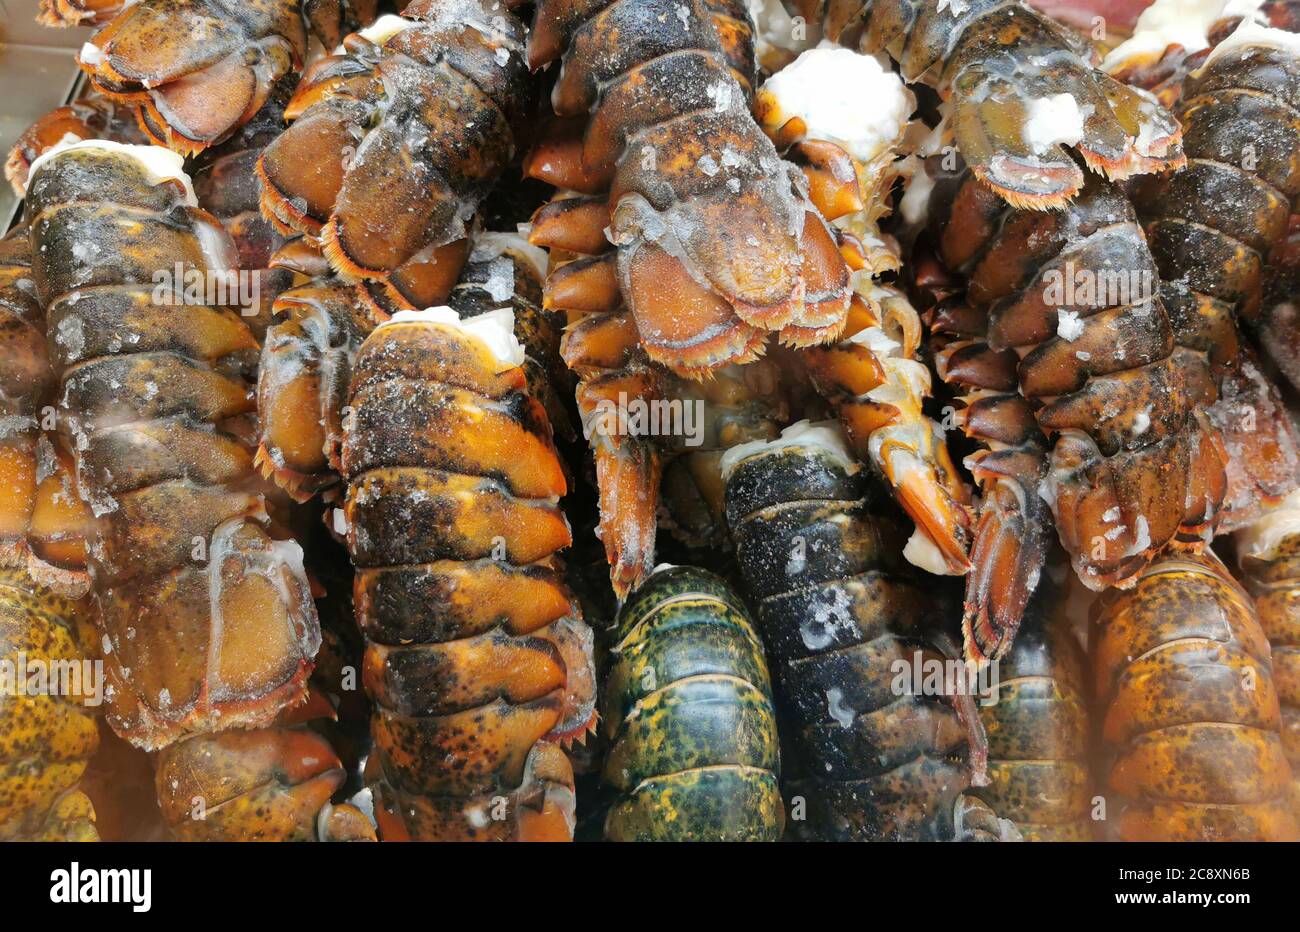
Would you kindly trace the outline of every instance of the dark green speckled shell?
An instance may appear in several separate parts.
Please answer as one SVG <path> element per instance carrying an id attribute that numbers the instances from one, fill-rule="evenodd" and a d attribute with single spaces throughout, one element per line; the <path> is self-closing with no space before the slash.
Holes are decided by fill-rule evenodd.
<path id="1" fill-rule="evenodd" d="M 605 837 L 619 841 L 777 841 L 785 824 L 779 788 L 779 747 L 768 673 L 760 641 L 738 596 L 717 576 L 692 568 L 678 567 L 656 573 L 626 604 L 615 625 L 611 664 L 602 693 L 601 719 L 610 744 L 602 778 L 620 794 L 607 815 Z"/>

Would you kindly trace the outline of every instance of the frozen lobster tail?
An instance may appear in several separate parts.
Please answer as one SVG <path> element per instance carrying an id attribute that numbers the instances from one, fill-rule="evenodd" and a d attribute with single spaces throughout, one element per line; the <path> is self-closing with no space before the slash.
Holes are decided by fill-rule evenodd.
<path id="1" fill-rule="evenodd" d="M 970 172 L 957 172 L 931 197 L 931 243 L 917 250 L 916 284 L 938 302 L 930 312 L 939 374 L 960 395 L 962 428 L 986 447 L 967 461 L 984 491 L 967 590 L 965 629 L 968 653 L 977 658 L 999 656 L 1006 650 L 1045 560 L 1051 518 L 1081 580 L 1092 589 L 1127 585 L 1167 545 L 1201 549 L 1213 532 L 1226 490 L 1225 450 L 1204 409 L 1217 400 L 1218 355 L 1235 348 L 1235 332 L 1206 321 L 1173 320 L 1162 305 L 1155 265 L 1131 205 L 1116 186 L 1090 175 L 1080 195 L 1061 212 L 1047 213 L 1009 209 Z M 928 249 L 961 278 L 958 284 L 926 256 Z M 1219 342 L 1207 352 L 1202 337 L 1212 331 Z"/>
<path id="2" fill-rule="evenodd" d="M 970 794 L 984 800 L 998 815 L 1013 822 L 1025 841 L 1088 841 L 1093 835 L 1091 783 L 1088 758 L 1090 727 L 1084 654 L 1066 615 L 1066 591 L 1045 582 L 1032 598 L 1013 646 L 997 665 L 996 693 L 980 703 L 979 711 L 988 739 L 988 785 L 970 788 Z"/>
<path id="3" fill-rule="evenodd" d="M 1261 302 L 1266 267 L 1274 255 L 1287 262 L 1285 246 L 1300 185 L 1300 173 L 1291 157 L 1300 145 L 1300 36 L 1248 20 L 1211 50 L 1202 67 L 1187 78 L 1177 113 L 1185 128 L 1188 169 L 1161 183 L 1144 183 L 1134 195 L 1165 285 L 1165 299 L 1172 315 L 1182 318 L 1237 318 L 1286 375 L 1294 372 L 1295 323 L 1290 312 Z"/>
<path id="4" fill-rule="evenodd" d="M 263 211 L 286 228 L 319 237 L 332 267 L 343 276 L 387 282 L 402 292 L 402 279 L 464 236 L 477 207 L 511 161 L 515 142 L 514 132 L 529 93 L 523 43 L 525 26 L 494 0 L 414 0 L 400 17 L 384 17 L 369 29 L 348 37 L 339 53 L 320 60 L 307 72 L 286 114 L 293 123 L 265 152 L 257 167 L 263 183 Z M 430 306 L 414 300 L 409 306 Z"/>
<path id="5" fill-rule="evenodd" d="M 619 2 L 603 6 L 550 0 L 539 5 L 529 41 L 529 61 L 535 68 L 562 58 L 562 75 L 551 96 L 557 120 L 526 160 L 525 172 L 559 187 L 561 193 L 533 216 L 529 240 L 552 251 L 545 306 L 568 314 L 562 355 L 578 377 L 577 404 L 595 458 L 601 503 L 600 530 L 616 591 L 623 596 L 644 580 L 654 564 L 655 524 L 661 481 L 672 485 L 675 506 L 699 494 L 693 530 L 708 534 L 718 527 L 698 478 L 720 490 L 709 474 L 685 471 L 709 462 L 692 452 L 678 459 L 651 438 L 617 428 L 612 412 L 682 400 L 718 401 L 726 387 L 693 389 L 673 379 L 701 379 L 762 355 L 772 334 L 794 346 L 834 338 L 844 327 L 850 295 L 849 272 L 835 234 L 814 206 L 835 190 L 812 189 L 796 166 L 781 159 L 748 110 L 754 72 L 752 32 L 747 11 L 738 2 Z M 721 377 L 726 386 L 743 387 L 744 378 Z"/>
<path id="6" fill-rule="evenodd" d="M 889 211 L 889 193 L 899 173 L 897 160 L 915 101 L 900 79 L 872 57 L 846 49 L 820 48 L 807 51 L 764 85 L 756 96 L 756 113 L 765 130 L 797 159 L 841 242 L 841 249 L 853 270 L 851 305 L 846 324 L 836 343 L 804 349 L 802 359 L 816 389 L 833 404 L 859 459 L 880 469 L 918 529 L 919 538 L 912 551 L 925 550 L 924 565 L 935 572 L 961 574 L 969 570 L 969 521 L 964 505 L 969 497 L 947 451 L 941 428 L 921 411 L 931 388 L 929 370 L 916 358 L 923 330 L 917 312 L 898 288 L 875 281 L 874 276 L 900 268 L 897 245 L 882 234 L 878 223 Z M 842 86 L 872 102 L 869 107 L 846 106 L 847 97 L 832 91 Z"/>
<path id="7" fill-rule="evenodd" d="M 80 50 L 79 63 L 97 90 L 134 108 L 141 128 L 157 143 L 189 156 L 221 141 L 263 107 L 277 82 L 302 64 L 307 50 L 307 34 L 298 0 L 256 0 L 235 4 L 212 0 L 144 0 L 126 5 Z"/>
<path id="8" fill-rule="evenodd" d="M 94 679 L 95 640 L 85 567 L 85 525 L 89 516 L 78 496 L 70 461 L 41 429 L 56 385 L 45 345 L 43 311 L 31 287 L 31 255 L 26 228 L 19 228 L 0 240 L 0 434 L 0 596 L 0 752 L 0 840 L 96 840 L 93 805 L 78 786 L 99 743 L 97 720 L 104 684 Z"/>
<path id="9" fill-rule="evenodd" d="M 1269 644 L 1249 597 L 1214 556 L 1165 558 L 1144 571 L 1131 591 L 1106 594 L 1094 619 L 1092 655 L 1108 805 L 1103 827 L 1108 839 L 1128 841 L 1293 841 L 1300 837 L 1300 824 L 1288 801 L 1293 779 L 1284 748 L 1277 682 L 1271 668 Z"/>
<path id="10" fill-rule="evenodd" d="M 959 659 L 958 650 L 943 631 L 944 598 L 935 596 L 901 557 L 905 533 L 882 489 L 859 470 L 837 425 L 804 423 L 786 429 L 778 440 L 733 448 L 726 457 L 727 513 L 747 594 L 756 607 L 764 641 L 775 664 L 777 706 L 783 728 L 788 727 L 795 759 L 786 761 L 788 805 L 800 804 L 811 836 L 824 840 L 955 840 L 971 825 L 999 826 L 985 806 L 962 795 L 969 785 L 986 783 L 986 742 L 971 693 L 956 688 L 951 695 L 925 695 L 913 688 L 925 665 Z"/>
<path id="11" fill-rule="evenodd" d="M 557 501 L 567 487 L 543 408 L 525 390 L 523 347 L 515 340 L 509 309 L 463 320 L 445 308 L 397 315 L 369 335 L 355 362 L 342 450 L 348 546 L 357 569 L 355 599 L 359 624 L 367 640 L 362 679 L 375 704 L 367 779 L 374 792 L 380 833 L 384 839 L 568 839 L 573 831 L 573 773 L 559 742 L 582 736 L 594 722 L 595 688 L 591 633 L 565 584 L 556 552 L 570 544 L 570 529 Z"/>
<path id="12" fill-rule="evenodd" d="M 797 168 L 781 159 L 748 110 L 753 77 L 753 38 L 747 11 L 738 1 L 658 0 L 593 5 L 573 0 L 546 0 L 539 4 L 529 42 L 529 60 L 534 69 L 561 58 L 563 66 L 550 98 L 558 120 L 525 161 L 526 172 L 578 197 L 563 196 L 544 209 L 535 222 L 534 241 L 585 256 L 584 269 L 610 283 L 604 304 L 571 309 L 612 312 L 623 307 L 647 357 L 687 377 L 698 377 L 715 368 L 757 358 L 770 332 L 797 346 L 837 334 L 848 304 L 848 272 L 831 232 L 806 194 Z M 680 22 L 681 28 L 664 29 L 666 22 Z"/>
<path id="13" fill-rule="evenodd" d="M 610 743 L 602 777 L 618 794 L 605 821 L 605 838 L 617 841 L 776 841 L 783 835 L 784 814 L 779 785 L 780 762 L 776 721 L 763 647 L 741 600 L 729 586 L 711 573 L 688 567 L 664 567 L 655 572 L 621 610 L 611 636 L 612 663 L 602 691 L 602 723 Z"/>
<path id="14" fill-rule="evenodd" d="M 1281 712 L 1283 746 L 1292 771 L 1290 797 L 1293 816 L 1300 821 L 1300 493 L 1292 492 L 1280 505 L 1236 536 L 1237 556 L 1248 589 L 1252 595 L 1261 626 L 1271 645 L 1271 666 Z"/>
<path id="15" fill-rule="evenodd" d="M 856 38 L 863 52 L 887 52 L 898 62 L 904 80 L 930 82 L 951 105 L 950 138 L 977 176 L 1013 206 L 1039 210 L 1059 208 L 1083 188 L 1085 174 L 1066 149 L 1075 148 L 1091 170 L 1112 179 L 1177 169 L 1183 164 L 1178 124 L 1148 93 L 1126 86 L 1092 67 L 1092 51 L 1067 29 L 1018 0 L 975 0 L 954 4 L 900 0 L 786 0 L 810 21 L 823 23 L 827 39 L 843 42 Z"/>
<path id="16" fill-rule="evenodd" d="M 187 734 L 267 724 L 285 707 L 301 701 L 320 635 L 297 544 L 271 536 L 248 442 L 254 406 L 252 386 L 244 374 L 258 349 L 237 308 L 217 303 L 187 303 L 186 277 L 212 282 L 236 271 L 233 245 L 215 217 L 195 208 L 189 180 L 168 150 L 91 141 L 47 154 L 33 169 L 27 200 L 36 290 L 44 306 L 53 367 L 61 380 L 58 432 L 75 455 L 81 493 L 95 514 L 88 550 L 111 694 L 108 717 L 115 730 L 142 748 L 159 749 Z"/>

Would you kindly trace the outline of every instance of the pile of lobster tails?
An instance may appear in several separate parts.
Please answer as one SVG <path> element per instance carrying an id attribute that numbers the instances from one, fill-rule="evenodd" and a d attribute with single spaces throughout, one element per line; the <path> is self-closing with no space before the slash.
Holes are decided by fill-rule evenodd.
<path id="1" fill-rule="evenodd" d="M 990 0 L 39 0 L 42 26 L 70 31 L 75 92 L 14 140 L 4 168 L 21 206 L 0 241 L 0 841 L 1300 841 L 1300 0 L 1162 0 L 1122 3 Z"/>

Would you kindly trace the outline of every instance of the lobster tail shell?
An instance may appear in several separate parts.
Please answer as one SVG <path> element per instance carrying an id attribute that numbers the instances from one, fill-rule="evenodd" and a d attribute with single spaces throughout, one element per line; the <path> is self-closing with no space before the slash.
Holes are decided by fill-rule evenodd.
<path id="1" fill-rule="evenodd" d="M 658 572 L 623 606 L 612 633 L 613 662 L 602 693 L 602 721 L 611 744 L 601 775 L 619 793 L 605 820 L 605 838 L 616 841 L 746 841 L 779 840 L 785 819 L 778 784 L 780 766 L 776 722 L 762 646 L 740 598 L 719 578 L 691 567 L 676 567 Z"/>
<path id="2" fill-rule="evenodd" d="M 1051 585 L 1043 585 L 1035 595 L 1012 647 L 1000 661 L 996 701 L 981 703 L 980 712 L 989 741 L 989 784 L 971 789 L 970 794 L 986 801 L 997 814 L 1012 821 L 1026 841 L 1088 841 L 1093 831 L 1088 751 L 1089 723 L 1084 657 L 1064 610 L 1067 602 L 1062 591 Z"/>
<path id="3" fill-rule="evenodd" d="M 1106 788 L 1112 795 L 1105 831 L 1117 840 L 1294 840 L 1300 836 L 1300 824 L 1288 801 L 1292 778 L 1283 747 L 1277 687 L 1269 664 L 1269 646 L 1249 598 L 1214 556 L 1165 560 L 1144 571 L 1132 591 L 1104 596 L 1094 623 L 1093 661 L 1106 757 Z"/>
<path id="4" fill-rule="evenodd" d="M 948 704 L 939 699 L 909 694 L 900 700 L 893 686 L 896 665 L 957 658 L 955 645 L 947 644 L 937 627 L 940 605 L 912 576 L 900 558 L 903 531 L 894 519 L 880 515 L 881 495 L 847 470 L 845 457 L 815 443 L 785 438 L 766 447 L 733 452 L 727 480 L 727 513 L 748 595 L 757 606 L 766 646 L 776 663 L 778 708 L 789 722 L 797 754 L 788 791 L 806 800 L 809 830 L 821 840 L 952 839 L 958 835 L 954 819 L 960 794 L 982 771 L 983 732 L 968 696 Z M 970 748 L 970 770 L 962 759 L 964 745 Z"/>
<path id="5" fill-rule="evenodd" d="M 297 0 L 254 0 L 231 7 L 206 0 L 146 0 L 127 6 L 82 49 L 78 62 L 99 91 L 135 106 L 141 127 L 155 142 L 189 155 L 222 141 L 251 118 L 267 100 L 278 80 L 302 63 L 307 51 L 307 35 Z"/>
<path id="6" fill-rule="evenodd" d="M 562 56 L 564 66 L 551 98 L 555 113 L 563 120 L 527 161 L 529 173 L 562 187 L 592 193 L 609 185 L 609 236 L 617 248 L 620 289 L 650 358 L 689 378 L 722 366 L 756 359 L 768 331 L 779 331 L 804 340 L 837 331 L 848 308 L 848 273 L 831 234 L 808 203 L 800 173 L 779 157 L 748 111 L 753 74 L 752 30 L 745 11 L 732 3 L 619 2 L 599 5 L 548 0 L 539 6 L 530 40 L 530 61 L 535 67 Z M 572 118 L 591 114 L 581 133 Z M 681 30 L 661 28 L 668 20 L 681 20 Z"/>
<path id="7" fill-rule="evenodd" d="M 34 173 L 28 197 L 37 292 L 49 309 L 48 334 L 63 381 L 61 434 L 75 454 L 83 494 L 96 516 L 90 545 L 91 569 L 104 632 L 106 669 L 112 691 L 108 718 L 117 731 L 144 748 L 161 748 L 186 734 L 268 723 L 284 706 L 299 702 L 320 636 L 297 544 L 272 538 L 242 430 L 253 409 L 252 387 L 241 374 L 257 349 L 235 306 L 212 302 L 208 287 L 234 273 L 234 247 L 214 217 L 193 207 L 187 177 L 166 165 L 161 150 L 88 143 L 53 156 Z M 110 253 L 118 258 L 111 266 L 86 259 Z M 189 278 L 202 286 L 187 291 Z"/>
<path id="8" fill-rule="evenodd" d="M 977 176 L 1014 207 L 1035 210 L 1058 209 L 1081 191 L 1085 176 L 1065 147 L 1075 148 L 1091 170 L 1112 179 L 1175 170 L 1183 165 L 1178 123 L 1150 96 L 1092 68 L 1091 50 L 1064 27 L 1018 0 L 972 0 L 957 7 L 909 0 L 796 0 L 795 5 L 805 16 L 824 23 L 827 38 L 841 41 L 860 34 L 860 47 L 866 52 L 888 52 L 898 63 L 905 80 L 930 82 L 952 106 L 949 136 Z M 1043 114 L 1056 107 L 1068 112 L 1068 132 Z"/>
<path id="9" fill-rule="evenodd" d="M 344 507 L 349 548 L 357 568 L 356 595 L 359 622 L 368 640 L 362 678 L 376 705 L 371 727 L 376 748 L 368 778 L 377 795 L 377 815 L 384 838 L 453 839 L 565 837 L 572 833 L 572 773 L 554 741 L 580 735 L 592 721 L 595 697 L 590 655 L 591 634 L 560 577 L 553 554 L 570 543 L 569 528 L 556 502 L 567 484 L 542 407 L 526 393 L 523 369 L 496 357 L 482 340 L 454 324 L 418 319 L 381 325 L 366 339 L 356 361 L 341 463 L 349 485 Z"/>
<path id="10" fill-rule="evenodd" d="M 258 166 L 264 183 L 263 210 L 282 225 L 319 238 L 333 268 L 346 277 L 387 281 L 406 263 L 427 258 L 429 252 L 464 237 L 468 222 L 513 155 L 513 128 L 523 111 L 527 95 L 522 24 L 493 4 L 422 0 L 405 8 L 409 25 L 384 39 L 381 47 L 359 37 L 349 40 L 347 56 L 323 60 L 308 76 L 288 109 L 294 124 L 268 148 Z"/>
<path id="11" fill-rule="evenodd" d="M 941 377 L 964 392 L 960 422 L 968 434 L 989 447 L 968 461 L 987 491 L 976 550 L 982 562 L 968 589 L 967 630 L 974 652 L 1005 650 L 1017 616 L 1036 582 L 1046 553 L 1045 542 L 1023 549 L 993 543 L 1008 527 L 1022 526 L 1030 541 L 1042 541 L 1046 503 L 1055 518 L 1057 533 L 1083 583 L 1095 589 L 1128 584 L 1167 545 L 1199 550 L 1212 535 L 1227 488 L 1226 453 L 1206 411 L 1219 396 L 1214 367 L 1220 350 L 1202 316 L 1187 321 L 1165 310 L 1153 259 L 1130 204 L 1118 187 L 1089 175 L 1079 196 L 1058 213 L 1006 209 L 970 173 L 958 173 L 933 200 L 932 240 L 945 264 L 967 278 L 965 296 L 950 295 L 933 310 L 934 327 L 944 342 L 936 357 Z M 986 611 L 1001 600 L 994 623 L 980 636 Z"/>

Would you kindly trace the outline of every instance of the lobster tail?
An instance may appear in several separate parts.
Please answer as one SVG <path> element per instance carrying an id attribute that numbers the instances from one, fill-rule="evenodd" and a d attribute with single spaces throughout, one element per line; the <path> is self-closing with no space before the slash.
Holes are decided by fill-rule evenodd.
<path id="1" fill-rule="evenodd" d="M 1084 658 L 1066 615 L 1064 593 L 1049 584 L 1038 589 L 1013 644 L 998 665 L 997 694 L 979 708 L 989 741 L 989 785 L 971 788 L 970 794 L 983 800 L 999 815 L 1012 821 L 1026 841 L 1087 841 L 1092 837 L 1090 778 L 1088 756 L 1089 723 Z"/>
<path id="2" fill-rule="evenodd" d="M 686 566 L 657 571 L 623 607 L 611 635 L 613 659 L 602 694 L 602 718 L 609 745 L 602 776 L 619 794 L 605 821 L 605 838 L 617 841 L 744 841 L 779 840 L 785 819 L 778 784 L 780 764 L 775 718 L 763 649 L 742 602 L 720 578 Z"/>
<path id="3" fill-rule="evenodd" d="M 793 0 L 793 5 L 812 21 L 823 22 L 828 39 L 842 41 L 858 36 L 863 52 L 887 52 L 897 61 L 905 80 L 930 82 L 951 105 L 948 134 L 975 174 L 1014 207 L 1039 210 L 1059 208 L 1083 189 L 1084 174 L 1065 147 L 1076 149 L 1092 170 L 1113 179 L 1177 169 L 1183 164 L 1178 123 L 1150 96 L 1092 68 L 1091 51 L 1065 28 L 1018 0 L 975 0 L 955 6 L 900 0 L 867 3 L 862 0 Z"/>
<path id="4" fill-rule="evenodd" d="M 368 641 L 362 675 L 376 706 L 371 724 L 375 747 L 368 773 L 384 838 L 458 839 L 571 837 L 574 777 L 556 741 L 582 735 L 593 721 L 594 693 L 590 632 L 561 577 L 555 553 L 570 543 L 569 527 L 557 503 L 566 483 L 543 410 L 524 390 L 523 355 L 504 310 L 463 321 L 445 309 L 398 318 L 377 328 L 364 343 L 356 361 L 342 456 L 348 545 L 355 563 L 358 621 Z"/>
<path id="5" fill-rule="evenodd" d="M 189 182 L 166 150 L 87 142 L 50 155 L 34 169 L 28 195 L 36 288 L 48 311 L 47 327 L 56 370 L 62 377 L 60 433 L 75 455 L 81 491 L 95 515 L 90 554 L 112 696 L 108 716 L 116 731 L 143 748 L 160 748 L 186 734 L 268 723 L 283 707 L 300 701 L 320 637 L 297 544 L 272 537 L 243 433 L 253 409 L 252 387 L 242 374 L 257 345 L 233 306 L 205 302 L 207 290 L 185 290 L 195 277 L 204 284 L 235 274 L 234 247 L 214 217 L 194 207 Z M 100 255 L 117 257 L 111 265 L 93 260 Z"/>
<path id="6" fill-rule="evenodd" d="M 257 167 L 263 181 L 263 211 L 287 227 L 319 238 L 333 268 L 346 277 L 389 281 L 403 266 L 465 236 L 467 224 L 513 155 L 513 127 L 523 111 L 527 92 L 522 23 L 488 1 L 467 4 L 441 0 L 419 0 L 406 8 L 403 20 L 395 17 L 375 25 L 374 41 L 364 32 L 348 39 L 346 54 L 319 61 L 298 90 L 287 114 L 295 121 L 265 152 Z"/>
<path id="7" fill-rule="evenodd" d="M 1272 672 L 1280 706 L 1282 743 L 1292 771 L 1290 797 L 1293 816 L 1300 821 L 1300 611 L 1296 596 L 1300 589 L 1300 536 L 1293 531 L 1292 524 L 1300 507 L 1300 493 L 1292 492 L 1277 508 L 1237 535 L 1238 560 L 1264 632 L 1270 642 Z"/>
<path id="8" fill-rule="evenodd" d="M 1065 210 L 1053 213 L 1007 209 L 968 172 L 958 172 L 933 197 L 930 242 L 947 268 L 965 275 L 964 295 L 929 270 L 937 285 L 931 327 L 941 340 L 936 360 L 942 379 L 962 392 L 961 427 L 987 447 L 967 461 L 986 491 L 976 548 L 983 565 L 972 575 L 966 617 L 976 652 L 981 651 L 981 615 L 991 608 L 1000 616 L 985 635 L 1014 631 L 1015 619 L 1035 585 L 1046 553 L 1046 506 L 1051 508 L 1059 537 L 1083 582 L 1093 589 L 1127 585 L 1160 550 L 1172 543 L 1192 550 L 1203 548 L 1213 531 L 1226 490 L 1225 451 L 1205 411 L 1218 397 L 1212 361 L 1193 326 L 1165 312 L 1153 259 L 1129 203 L 1118 188 L 1092 175 Z M 1003 532 L 1022 529 L 1033 545 L 1021 550 Z M 993 639 L 993 657 L 1009 643 L 1004 635 Z"/>
<path id="9" fill-rule="evenodd" d="M 528 54 L 534 68 L 562 56 L 563 68 L 552 95 L 553 110 L 562 121 L 528 161 L 528 172 L 560 187 L 592 193 L 609 187 L 609 235 L 615 246 L 619 288 L 649 357 L 688 377 L 722 366 L 756 358 L 766 332 L 838 325 L 848 307 L 848 273 L 823 220 L 808 202 L 795 167 L 781 160 L 748 111 L 753 77 L 752 31 L 747 13 L 735 3 L 618 2 L 597 7 L 563 0 L 545 0 L 538 8 Z M 573 216 L 566 225 L 571 230 L 587 221 Z M 661 28 L 670 20 L 680 20 L 682 29 Z M 591 114 L 584 128 L 573 120 Z"/>
<path id="10" fill-rule="evenodd" d="M 1095 617 L 1092 655 L 1105 758 L 1105 787 L 1110 796 L 1105 832 L 1113 839 L 1148 841 L 1209 840 L 1297 840 L 1300 827 L 1287 799 L 1293 782 L 1282 739 L 1277 686 L 1269 662 L 1269 644 L 1248 596 L 1214 556 L 1162 560 L 1144 571 L 1131 591 L 1106 595 Z"/>
<path id="11" fill-rule="evenodd" d="M 232 7 L 207 0 L 184 0 L 180 3 L 149 0 L 127 6 L 82 48 L 78 61 L 97 90 L 134 106 L 141 127 L 154 142 L 190 156 L 224 139 L 261 109 L 280 79 L 301 65 L 307 50 L 307 35 L 296 0 L 257 0 Z"/>
<path id="12" fill-rule="evenodd" d="M 796 754 L 787 792 L 806 807 L 810 832 L 823 840 L 955 839 L 961 794 L 971 781 L 983 782 L 984 737 L 970 695 L 924 696 L 912 691 L 910 673 L 900 681 L 900 669 L 920 671 L 924 664 L 957 659 L 956 649 L 940 632 L 942 600 L 931 596 L 901 558 L 904 531 L 894 517 L 883 515 L 881 490 L 868 486 L 834 425 L 789 427 L 777 441 L 732 448 L 725 460 L 728 517 L 747 594 L 756 605 L 765 643 L 776 663 L 778 708 L 789 723 Z"/>

